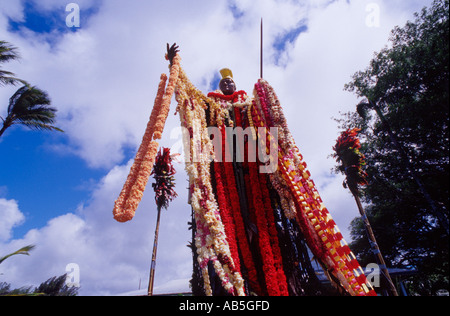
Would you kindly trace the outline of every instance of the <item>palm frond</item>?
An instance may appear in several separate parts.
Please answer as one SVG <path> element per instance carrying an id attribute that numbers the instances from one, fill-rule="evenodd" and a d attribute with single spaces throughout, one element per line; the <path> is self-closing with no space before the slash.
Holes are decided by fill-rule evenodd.
<path id="1" fill-rule="evenodd" d="M 16 111 L 18 112 L 14 113 L 17 118 L 17 120 L 26 121 L 36 121 L 44 123 L 49 123 L 51 124 L 55 122 L 56 114 L 57 110 L 54 108 L 43 106 L 36 106 L 38 107 L 33 107 L 26 109 L 22 112 Z"/>
<path id="2" fill-rule="evenodd" d="M 25 85 L 29 84 L 26 81 L 15 77 L 15 74 L 11 72 L 2 70 L 0 68 L 0 86 L 13 85 L 23 84 Z"/>
<path id="3" fill-rule="evenodd" d="M 8 110 L 8 114 L 12 114 L 19 115 L 40 107 L 51 104 L 51 101 L 47 93 L 35 87 L 31 87 L 26 85 L 16 91 L 16 92 L 10 99 Z"/>
<path id="4" fill-rule="evenodd" d="M 18 255 L 25 255 L 29 256 L 31 251 L 35 248 L 35 245 L 29 245 L 20 249 L 15 252 L 8 255 L 0 258 L 0 264 L 4 262 L 7 259 L 13 256 Z"/>
<path id="5" fill-rule="evenodd" d="M 20 55 L 16 47 L 13 46 L 7 42 L 3 41 L 0 41 L 0 63 L 8 62 L 8 61 L 20 59 Z"/>
<path id="6" fill-rule="evenodd" d="M 64 130 L 61 129 L 51 125 L 32 121 L 21 121 L 20 124 L 25 126 L 31 129 L 41 131 L 47 130 L 50 131 L 56 131 L 64 133 Z"/>
<path id="7" fill-rule="evenodd" d="M 10 99 L 8 110 L 8 116 L 12 125 L 15 124 L 20 124 L 36 130 L 49 130 L 63 132 L 62 130 L 52 125 L 56 122 L 56 116 L 57 108 L 49 107 L 51 101 L 47 93 L 37 88 L 26 85 L 16 91 L 16 92 Z"/>
<path id="8" fill-rule="evenodd" d="M 20 56 L 18 52 L 16 47 L 14 47 L 9 43 L 4 41 L 0 41 L 0 64 L 8 62 L 14 60 L 20 59 Z M 14 73 L 0 69 L 0 86 L 12 85 L 23 84 L 27 84 L 26 81 L 16 78 Z"/>

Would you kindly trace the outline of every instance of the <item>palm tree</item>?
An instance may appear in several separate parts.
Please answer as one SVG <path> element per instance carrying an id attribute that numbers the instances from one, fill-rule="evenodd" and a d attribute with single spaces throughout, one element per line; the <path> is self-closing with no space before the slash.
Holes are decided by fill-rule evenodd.
<path id="1" fill-rule="evenodd" d="M 54 124 L 57 110 L 49 106 L 51 102 L 47 93 L 37 88 L 26 85 L 19 89 L 10 99 L 6 118 L 0 118 L 3 122 L 3 126 L 0 132 L 0 137 L 2 136 L 6 129 L 15 124 L 20 124 L 36 130 L 51 130 L 63 132 L 62 130 L 52 125 Z"/>
<path id="2" fill-rule="evenodd" d="M 4 41 L 0 41 L 0 64 L 14 60 L 20 59 L 20 56 L 16 48 Z M 25 81 L 17 78 L 15 78 L 15 74 L 11 72 L 0 69 L 0 86 L 9 85 L 15 85 L 19 83 L 27 84 Z"/>

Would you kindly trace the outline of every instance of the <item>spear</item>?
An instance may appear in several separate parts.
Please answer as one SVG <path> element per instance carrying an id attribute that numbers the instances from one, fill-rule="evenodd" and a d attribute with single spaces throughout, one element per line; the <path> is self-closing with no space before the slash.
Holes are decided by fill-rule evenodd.
<path id="1" fill-rule="evenodd" d="M 264 36 L 263 31 L 264 31 L 263 26 L 263 18 L 261 18 L 261 32 L 260 37 L 261 35 L 260 44 L 261 44 L 260 51 L 260 78 L 263 79 L 263 34 Z"/>

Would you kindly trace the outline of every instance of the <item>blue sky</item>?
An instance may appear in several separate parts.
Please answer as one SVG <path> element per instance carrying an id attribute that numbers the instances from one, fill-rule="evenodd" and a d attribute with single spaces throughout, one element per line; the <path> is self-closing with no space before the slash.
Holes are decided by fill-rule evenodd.
<path id="1" fill-rule="evenodd" d="M 4 153 L 0 158 L 0 165 L 9 167 L 3 169 L 1 174 L 3 182 L 8 179 L 6 183 L 1 183 L 0 197 L 7 198 L 12 198 L 18 201 L 22 212 L 27 215 L 27 220 L 14 231 L 14 237 L 21 237 L 31 229 L 45 226 L 48 220 L 67 211 L 74 212 L 82 201 L 87 200 L 93 185 L 105 174 L 105 170 L 89 168 L 85 161 L 74 155 L 61 152 L 57 153 L 51 148 L 56 144 L 66 144 L 67 136 L 61 133 L 41 132 L 32 131 L 19 126 L 13 126 L 0 141 L 0 147 Z M 45 40 L 51 45 L 55 45 L 68 32 L 76 32 L 80 28 L 66 26 L 65 20 L 67 15 L 66 8 L 67 3 L 63 1 L 52 10 L 44 10 L 37 1 L 21 1 L 23 5 L 23 18 L 18 20 L 13 17 L 8 17 L 8 32 L 14 33 L 22 37 L 26 37 L 29 31 L 46 36 Z M 97 12 L 98 6 L 83 11 L 83 15 L 80 15 L 82 25 L 86 25 L 90 17 Z"/>
<path id="2" fill-rule="evenodd" d="M 10 17 L 9 22 L 9 30 L 13 32 L 21 31 L 19 29 L 25 28 L 34 31 L 38 33 L 48 33 L 56 31 L 59 33 L 63 33 L 72 29 L 66 27 L 61 21 L 65 21 L 65 10 L 61 9 L 65 7 L 63 1 L 59 10 L 46 11 L 42 11 L 38 3 L 30 1 L 23 1 L 23 7 L 24 21 L 16 21 Z"/>
<path id="3" fill-rule="evenodd" d="M 353 111 L 359 99 L 342 89 L 356 71 L 364 69 L 373 55 L 387 44 L 390 30 L 413 18 L 413 13 L 432 2 L 425 0 L 320 1 L 314 0 L 260 0 L 257 5 L 251 0 L 194 1 L 171 0 L 165 1 L 79 0 L 81 27 L 76 29 L 65 26 L 67 0 L 0 0 L 0 38 L 19 48 L 22 59 L 1 66 L 48 93 L 58 111 L 57 125 L 66 133 L 35 132 L 18 126 L 11 127 L 0 139 L 0 254 L 11 252 L 28 244 L 38 245 L 31 256 L 10 259 L 0 266 L 0 280 L 20 286 L 37 284 L 53 276 L 64 274 L 67 263 L 76 263 L 80 266 L 82 295 L 117 295 L 138 290 L 138 284 L 147 282 L 156 213 L 152 192 L 148 188 L 134 221 L 120 225 L 112 219 L 112 208 L 125 180 L 146 126 L 161 73 L 169 71 L 164 56 L 166 42 L 179 43 L 184 68 L 195 85 L 205 92 L 215 89 L 219 77 L 218 70 L 224 67 L 232 68 L 239 89 L 251 92 L 259 74 L 259 25 L 263 16 L 265 33 L 265 78 L 274 86 L 285 110 L 291 130 L 304 157 L 325 203 L 348 240 L 348 223 L 359 214 L 352 198 L 342 186 L 342 178 L 329 172 L 335 163 L 329 156 L 339 131 L 332 117 L 338 117 L 340 112 Z M 177 165 L 177 190 L 179 197 L 163 215 L 156 278 L 157 292 L 186 291 L 191 271 L 191 257 L 186 245 L 191 237 L 187 227 L 190 214 L 185 187 L 187 179 L 183 165 Z M 161 145 L 181 150 L 175 133 L 180 120 L 170 115 Z M 4 117 L 8 100 L 18 87 L 0 87 L 0 116 Z M 379 26 L 367 25 L 368 4 L 379 7 Z"/>
<path id="4" fill-rule="evenodd" d="M 0 144 L 3 153 L 0 158 L 0 163 L 3 167 L 1 173 L 3 189 L 0 193 L 0 197 L 18 200 L 20 208 L 27 216 L 27 220 L 14 231 L 14 237 L 21 237 L 32 228 L 43 227 L 48 220 L 66 211 L 74 212 L 82 201 L 87 200 L 93 185 L 105 174 L 104 170 L 88 168 L 87 164 L 80 158 L 69 154 L 56 154 L 52 151 L 51 144 L 64 142 L 65 136 L 43 132 L 30 131 L 20 127 L 12 127 L 4 136 Z"/>

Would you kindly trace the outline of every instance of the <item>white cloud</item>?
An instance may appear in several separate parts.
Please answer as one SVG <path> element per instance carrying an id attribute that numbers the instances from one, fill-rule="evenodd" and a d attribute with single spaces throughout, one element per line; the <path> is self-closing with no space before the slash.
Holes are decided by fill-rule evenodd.
<path id="1" fill-rule="evenodd" d="M 112 295 L 137 290 L 140 282 L 147 288 L 156 220 L 156 208 L 151 190 L 149 190 L 139 208 L 135 220 L 126 224 L 118 224 L 112 217 L 113 198 L 118 196 L 129 170 L 130 164 L 114 168 L 101 182 L 93 193 L 92 198 L 85 206 L 81 205 L 76 214 L 69 213 L 50 220 L 45 227 L 29 231 L 23 238 L 0 244 L 0 254 L 9 253 L 27 245 L 33 244 L 37 246 L 29 257 L 14 257 L 4 262 L 1 267 L 2 281 L 11 283 L 15 286 L 37 285 L 51 277 L 64 274 L 67 264 L 76 263 L 80 268 L 81 295 Z M 190 209 L 183 199 L 175 200 L 168 212 L 162 211 L 155 289 L 155 294 L 170 291 L 171 285 L 176 284 L 176 290 L 189 291 L 189 283 L 172 282 L 177 279 L 188 280 L 191 274 L 190 250 L 186 246 L 191 235 L 186 229 L 190 216 Z M 17 212 L 14 204 L 0 200 L 0 213 L 4 205 Z M 176 190 L 182 191 L 183 187 L 181 182 Z M 10 231 L 10 227 L 16 221 L 10 221 L 7 231 Z"/>
<path id="2" fill-rule="evenodd" d="M 23 13 L 23 7 L 21 1 L 13 1 L 3 0 L 0 2 L 1 4 L 1 12 L 6 16 L 12 18 L 17 21 L 23 21 L 24 16 Z"/>
<path id="3" fill-rule="evenodd" d="M 19 209 L 17 201 L 12 200 L 0 199 L 0 241 L 5 241 L 10 239 L 12 235 L 13 228 L 22 224 L 25 218 L 23 214 Z"/>
<path id="4" fill-rule="evenodd" d="M 329 177 L 334 161 L 328 158 L 339 132 L 331 117 L 337 117 L 339 112 L 353 110 L 357 102 L 355 97 L 342 89 L 353 73 L 366 67 L 373 54 L 387 43 L 389 32 L 395 25 L 403 25 L 412 13 L 431 1 L 372 1 L 259 1 L 257 6 L 254 1 L 133 1 L 113 0 L 103 1 L 97 14 L 91 17 L 88 25 L 73 33 L 67 33 L 53 46 L 46 42 L 44 37 L 30 33 L 26 37 L 8 31 L 5 15 L 21 18 L 20 2 L 1 0 L 0 23 L 2 38 L 19 47 L 23 57 L 22 62 L 8 64 L 8 69 L 48 92 L 59 111 L 58 123 L 66 132 L 68 144 L 54 146 L 79 155 L 93 167 L 103 167 L 110 172 L 100 181 L 91 198 L 75 214 L 69 213 L 53 219 L 43 228 L 32 230 L 21 239 L 9 240 L 13 228 L 24 221 L 16 202 L 0 199 L 9 220 L 0 223 L 0 253 L 16 250 L 28 244 L 38 245 L 30 257 L 10 259 L 1 266 L 2 280 L 20 286 L 39 283 L 50 277 L 65 273 L 65 266 L 72 262 L 80 265 L 82 294 L 105 295 L 123 293 L 137 290 L 140 280 L 144 288 L 148 279 L 156 214 L 151 187 L 147 192 L 134 220 L 126 224 L 115 223 L 112 217 L 112 208 L 125 180 L 131 163 L 122 166 L 126 151 L 139 145 L 154 99 L 160 73 L 168 71 L 164 55 L 166 42 L 177 42 L 181 48 L 184 68 L 197 86 L 207 93 L 211 80 L 221 67 L 231 67 L 239 87 L 250 93 L 259 74 L 259 23 L 262 16 L 265 22 L 265 77 L 275 88 L 284 107 L 294 137 L 310 168 L 325 203 L 346 237 L 348 223 L 358 212 L 348 191 L 342 189 L 340 177 Z M 187 204 L 186 177 L 182 167 L 178 165 L 177 190 L 180 196 L 162 217 L 155 287 L 161 291 L 189 289 L 185 281 L 191 276 L 191 252 L 186 246 L 191 236 L 186 224 L 190 219 L 190 209 Z M 272 43 L 300 25 L 304 21 L 308 28 L 280 54 Z M 365 23 L 367 3 L 381 4 L 380 28 L 369 28 Z M 169 138 L 170 130 L 179 124 L 179 120 L 171 114 L 161 146 L 169 147 L 175 142 Z M 14 88 L 1 88 L 0 104 L 5 104 Z M 42 9 L 55 8 L 57 0 L 42 1 Z M 281 58 L 277 65 L 275 56 Z"/>

